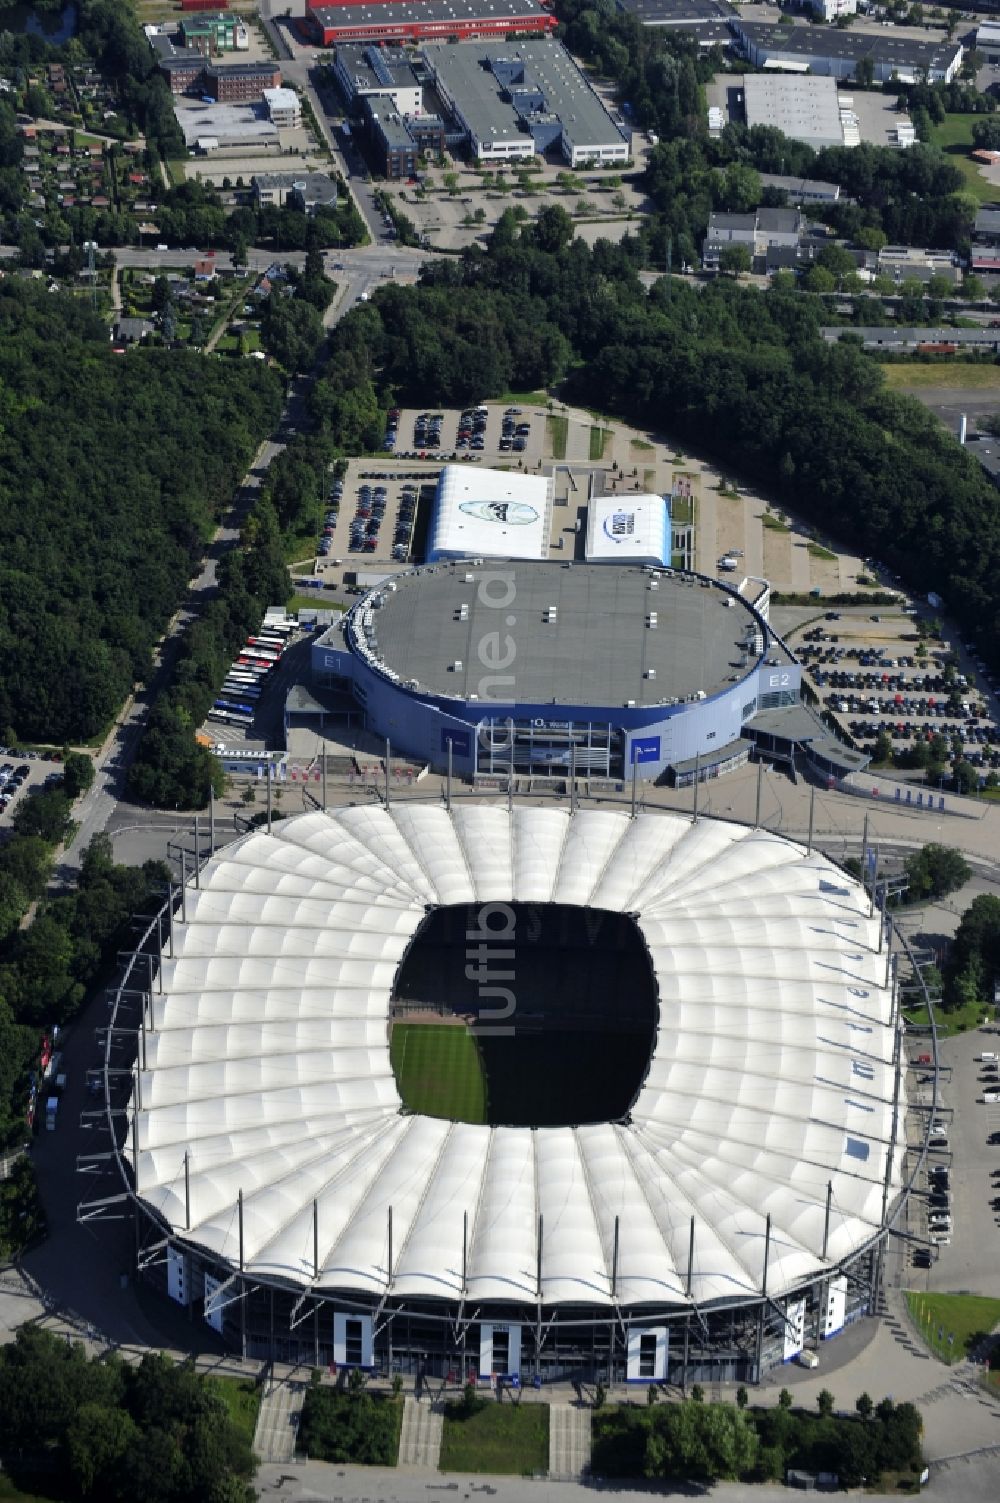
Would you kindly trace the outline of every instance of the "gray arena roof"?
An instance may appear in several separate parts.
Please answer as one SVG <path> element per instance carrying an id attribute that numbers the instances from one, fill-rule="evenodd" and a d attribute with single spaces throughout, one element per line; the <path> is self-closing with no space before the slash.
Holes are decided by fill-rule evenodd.
<path id="1" fill-rule="evenodd" d="M 382 592 L 383 605 L 373 613 L 376 649 L 383 663 L 405 683 L 416 682 L 421 692 L 465 698 L 474 695 L 534 704 L 621 705 L 653 706 L 667 700 L 717 692 L 749 670 L 755 655 L 744 658 L 739 643 L 755 632 L 757 622 L 745 602 L 731 592 L 693 575 L 659 575 L 656 590 L 650 590 L 651 572 L 643 567 L 493 561 L 485 568 L 464 561 L 435 564 L 396 578 L 395 589 Z M 509 691 L 481 688 L 492 675 L 512 680 Z M 484 665 L 508 657 L 510 666 L 497 669 Z M 509 608 L 486 602 L 509 594 Z M 645 625 L 649 613 L 656 612 L 656 627 Z M 554 606 L 557 618 L 550 624 L 545 615 Z M 486 576 L 494 576 L 496 584 L 482 585 Z"/>

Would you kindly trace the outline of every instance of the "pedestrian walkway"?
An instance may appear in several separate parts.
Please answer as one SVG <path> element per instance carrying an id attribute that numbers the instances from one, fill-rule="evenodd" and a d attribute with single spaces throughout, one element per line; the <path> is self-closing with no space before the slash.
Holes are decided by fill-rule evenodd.
<path id="1" fill-rule="evenodd" d="M 591 1409 L 581 1404 L 552 1403 L 549 1412 L 549 1477 L 554 1480 L 577 1481 L 589 1473 L 591 1453 Z"/>
<path id="2" fill-rule="evenodd" d="M 437 1470 L 439 1464 L 443 1427 L 443 1410 L 425 1395 L 418 1399 L 411 1396 L 405 1397 L 398 1458 L 398 1465 Z"/>
<path id="3" fill-rule="evenodd" d="M 279 1382 L 271 1381 L 263 1391 L 253 1443 L 254 1452 L 262 1462 L 289 1462 L 294 1459 L 299 1423 L 304 1402 L 304 1385 L 300 1383 Z"/>

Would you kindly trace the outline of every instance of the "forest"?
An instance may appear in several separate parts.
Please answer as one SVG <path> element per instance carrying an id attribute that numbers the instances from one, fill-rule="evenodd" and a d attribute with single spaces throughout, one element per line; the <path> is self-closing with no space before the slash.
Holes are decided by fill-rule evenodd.
<path id="1" fill-rule="evenodd" d="M 102 730 L 151 663 L 151 650 L 184 592 L 190 573 L 262 438 L 274 427 L 280 411 L 281 386 L 274 372 L 257 362 L 215 363 L 193 353 L 136 349 L 123 358 L 112 354 L 104 325 L 83 303 L 18 278 L 0 281 L 0 737 L 5 741 L 84 742 Z"/>
<path id="2" fill-rule="evenodd" d="M 235 1423 L 216 1384 L 186 1364 L 175 1364 L 159 1353 L 147 1353 L 135 1367 L 115 1355 L 88 1358 L 82 1344 L 72 1344 L 44 1330 L 27 1324 L 19 1329 L 14 1341 L 0 1349 L 0 1452 L 15 1482 L 52 1497 L 94 1499 L 111 1503 L 252 1503 L 255 1462 L 246 1431 Z"/>
<path id="3" fill-rule="evenodd" d="M 476 247 L 457 259 L 425 265 L 418 288 L 384 287 L 335 327 L 326 374 L 313 391 L 312 406 L 320 429 L 347 447 L 368 429 L 371 412 L 411 396 L 423 405 L 453 403 L 527 389 L 564 377 L 563 396 L 655 430 L 766 487 L 775 499 L 864 554 L 877 553 L 913 590 L 938 590 L 962 628 L 993 664 L 1000 665 L 1000 515 L 994 490 L 973 458 L 915 401 L 887 389 L 880 367 L 850 338 L 828 346 L 817 332 L 827 316 L 821 299 L 781 288 L 762 293 L 722 278 L 701 288 L 679 278 L 662 278 L 647 294 L 636 274 L 642 251 L 634 240 L 588 247 L 573 236 L 572 221 L 557 205 L 526 226 L 505 212 L 486 250 Z"/>

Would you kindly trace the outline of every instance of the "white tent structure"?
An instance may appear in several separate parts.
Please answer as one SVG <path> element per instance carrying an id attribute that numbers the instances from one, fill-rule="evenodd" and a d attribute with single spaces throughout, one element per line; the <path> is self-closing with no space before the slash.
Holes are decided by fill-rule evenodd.
<path id="1" fill-rule="evenodd" d="M 226 848 L 205 866 L 162 966 L 162 993 L 153 996 L 133 1134 L 126 1147 L 139 1195 L 174 1237 L 234 1269 L 288 1287 L 369 1298 L 686 1308 L 782 1296 L 834 1271 L 878 1238 L 902 1172 L 892 1003 L 877 925 L 861 887 L 823 857 L 768 832 L 678 815 L 464 804 L 453 809 L 403 801 L 389 808 L 357 806 L 285 819 Z M 647 1075 L 626 1121 L 575 1128 L 491 1128 L 404 1114 L 389 1059 L 387 1024 L 396 968 L 430 906 L 513 901 L 578 905 L 632 913 L 649 950 L 658 991 L 658 1021 Z"/>

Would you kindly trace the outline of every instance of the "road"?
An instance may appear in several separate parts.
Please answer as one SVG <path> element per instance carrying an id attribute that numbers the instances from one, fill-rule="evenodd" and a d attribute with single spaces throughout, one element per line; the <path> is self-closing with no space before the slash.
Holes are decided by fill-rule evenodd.
<path id="1" fill-rule="evenodd" d="M 215 591 L 217 565 L 220 557 L 237 542 L 244 520 L 255 499 L 266 470 L 285 445 L 276 438 L 262 443 L 225 519 L 216 532 L 199 569 L 191 581 L 185 602 L 172 618 L 154 654 L 151 680 L 127 701 L 94 762 L 96 780 L 74 809 L 77 831 L 58 861 L 55 878 L 60 883 L 72 881 L 79 869 L 85 849 L 93 837 L 105 829 L 118 801 L 124 797 L 127 772 L 135 753 L 149 709 L 168 680 L 184 633 Z M 293 386 L 285 408 L 283 422 L 291 425 L 302 416 L 303 390 L 301 382 Z"/>

